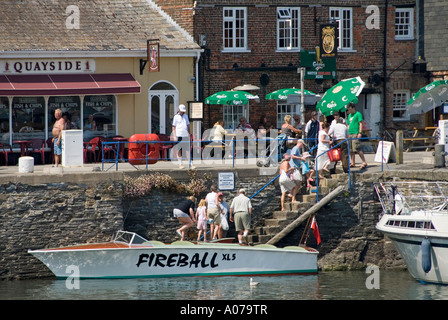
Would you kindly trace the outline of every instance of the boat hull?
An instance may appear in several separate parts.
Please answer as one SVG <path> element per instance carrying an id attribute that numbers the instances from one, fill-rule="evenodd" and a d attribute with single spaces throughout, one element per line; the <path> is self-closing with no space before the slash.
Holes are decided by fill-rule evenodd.
<path id="1" fill-rule="evenodd" d="M 192 276 L 232 276 L 308 274 L 317 273 L 317 251 L 313 249 L 307 249 L 299 247 L 281 248 L 258 246 L 252 247 L 233 244 L 206 244 L 202 245 L 194 244 L 171 244 L 149 247 L 101 248 L 89 249 L 76 248 L 35 250 L 29 252 L 44 263 L 58 278 L 66 278 L 72 275 L 81 278 L 138 278 Z"/>
<path id="2" fill-rule="evenodd" d="M 437 231 L 426 231 L 409 233 L 399 232 L 402 230 L 394 230 L 394 227 L 385 226 L 381 219 L 377 226 L 378 229 L 388 236 L 399 252 L 404 259 L 409 272 L 415 279 L 422 282 L 444 284 L 448 284 L 448 238 L 437 233 Z M 430 244 L 429 256 L 431 265 L 429 271 L 425 272 L 423 265 L 423 259 L 427 259 L 422 254 L 422 243 L 424 239 L 429 240 Z M 387 217 L 382 218 L 387 219 Z"/>

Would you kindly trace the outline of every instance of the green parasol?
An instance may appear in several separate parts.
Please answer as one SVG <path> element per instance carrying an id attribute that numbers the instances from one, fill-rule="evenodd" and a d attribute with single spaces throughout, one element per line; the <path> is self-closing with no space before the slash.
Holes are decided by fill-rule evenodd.
<path id="1" fill-rule="evenodd" d="M 352 102 L 357 103 L 359 98 L 357 98 L 364 88 L 365 84 L 360 77 L 351 78 L 342 80 L 337 84 L 328 90 L 327 90 L 318 104 L 317 103 L 316 109 L 326 116 L 332 115 L 336 111 L 345 112 L 348 104 Z"/>
<path id="2" fill-rule="evenodd" d="M 222 91 L 214 94 L 210 96 L 205 99 L 205 104 L 229 105 L 243 105 L 248 104 L 249 100 L 254 99 L 259 99 L 258 95 L 253 95 L 247 92 L 243 91 Z"/>
<path id="3" fill-rule="evenodd" d="M 408 109 L 409 115 L 416 114 L 420 114 L 425 113 L 435 108 L 440 105 L 448 99 L 448 80 L 438 80 L 429 84 L 422 88 L 407 102 Z"/>
<path id="4" fill-rule="evenodd" d="M 301 94 L 301 90 L 296 88 L 288 88 L 284 89 L 280 89 L 272 92 L 266 95 L 266 99 L 275 100 L 287 100 L 288 95 L 294 95 Z M 316 94 L 312 92 L 307 90 L 304 90 L 304 95 L 314 95 Z"/>

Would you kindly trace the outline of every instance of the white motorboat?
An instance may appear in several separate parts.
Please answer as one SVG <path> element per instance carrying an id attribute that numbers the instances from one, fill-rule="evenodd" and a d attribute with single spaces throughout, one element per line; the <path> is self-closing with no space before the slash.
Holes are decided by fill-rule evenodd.
<path id="1" fill-rule="evenodd" d="M 311 274 L 317 273 L 317 257 L 318 253 L 314 248 L 295 246 L 280 248 L 270 245 L 243 246 L 235 243 L 215 242 L 207 243 L 199 242 L 177 241 L 170 244 L 166 244 L 156 241 L 149 241 L 132 232 L 119 231 L 111 242 L 79 245 L 57 248 L 27 251 L 46 265 L 54 274 L 58 278 L 66 278 L 73 275 L 73 270 L 77 270 L 76 276 L 80 278 L 137 278 L 160 277 L 195 276 L 250 276 L 273 275 Z"/>
<path id="2" fill-rule="evenodd" d="M 424 282 L 448 284 L 448 182 L 419 182 L 389 182 L 376 184 L 375 188 L 383 208 L 383 213 L 376 227 L 391 239 L 405 261 L 409 272 L 416 280 Z"/>

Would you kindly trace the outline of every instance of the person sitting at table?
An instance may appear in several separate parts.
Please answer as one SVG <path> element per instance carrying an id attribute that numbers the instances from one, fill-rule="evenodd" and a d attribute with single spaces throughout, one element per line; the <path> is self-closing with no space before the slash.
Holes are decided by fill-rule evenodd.
<path id="1" fill-rule="evenodd" d="M 217 153 L 221 152 L 221 148 L 226 145 L 224 140 L 225 136 L 228 132 L 224 128 L 224 121 L 222 120 L 218 120 L 214 125 L 212 132 L 211 140 L 214 147 L 213 153 L 217 152 Z"/>
<path id="2" fill-rule="evenodd" d="M 235 133 L 246 136 L 248 137 L 244 137 L 244 155 L 248 157 L 249 152 L 248 147 L 248 139 L 252 140 L 250 141 L 255 141 L 256 138 L 255 131 L 249 123 L 247 123 L 245 118 L 241 117 L 239 121 L 239 125 L 236 128 Z M 238 141 L 237 143 L 237 150 L 238 148 Z M 237 141 L 239 140 L 237 137 Z M 238 149 L 237 152 L 238 154 Z"/>
<path id="3" fill-rule="evenodd" d="M 224 129 L 224 121 L 222 120 L 218 120 L 214 125 L 213 129 L 213 133 L 212 140 L 215 142 L 219 142 L 223 143 L 224 137 L 227 133 L 227 130 Z"/>
<path id="4" fill-rule="evenodd" d="M 288 138 L 295 138 L 296 133 L 297 134 L 301 134 L 302 131 L 298 129 L 291 125 L 291 121 L 292 117 L 290 115 L 286 115 L 284 118 L 284 122 L 282 125 L 281 129 L 281 133 L 285 134 Z"/>
<path id="5" fill-rule="evenodd" d="M 96 125 L 96 121 L 95 123 L 93 115 L 89 115 L 88 122 L 89 123 L 85 124 L 84 128 L 87 130 L 91 130 L 93 131 L 97 130 Z"/>
<path id="6" fill-rule="evenodd" d="M 53 127 L 52 132 L 53 137 L 52 141 L 54 144 L 54 153 L 55 165 L 57 168 L 59 164 L 61 159 L 62 153 L 62 143 L 61 145 L 62 132 L 65 128 L 65 121 L 61 114 L 63 114 L 61 109 L 56 109 L 55 112 L 55 116 L 56 120 Z"/>

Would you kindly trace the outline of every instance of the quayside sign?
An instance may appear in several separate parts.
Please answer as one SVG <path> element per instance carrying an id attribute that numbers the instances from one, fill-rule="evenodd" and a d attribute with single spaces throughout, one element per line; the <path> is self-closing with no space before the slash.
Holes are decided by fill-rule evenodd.
<path id="1" fill-rule="evenodd" d="M 95 72 L 95 60 L 91 59 L 21 59 L 19 60 L 0 60 L 0 74 L 58 74 Z"/>

